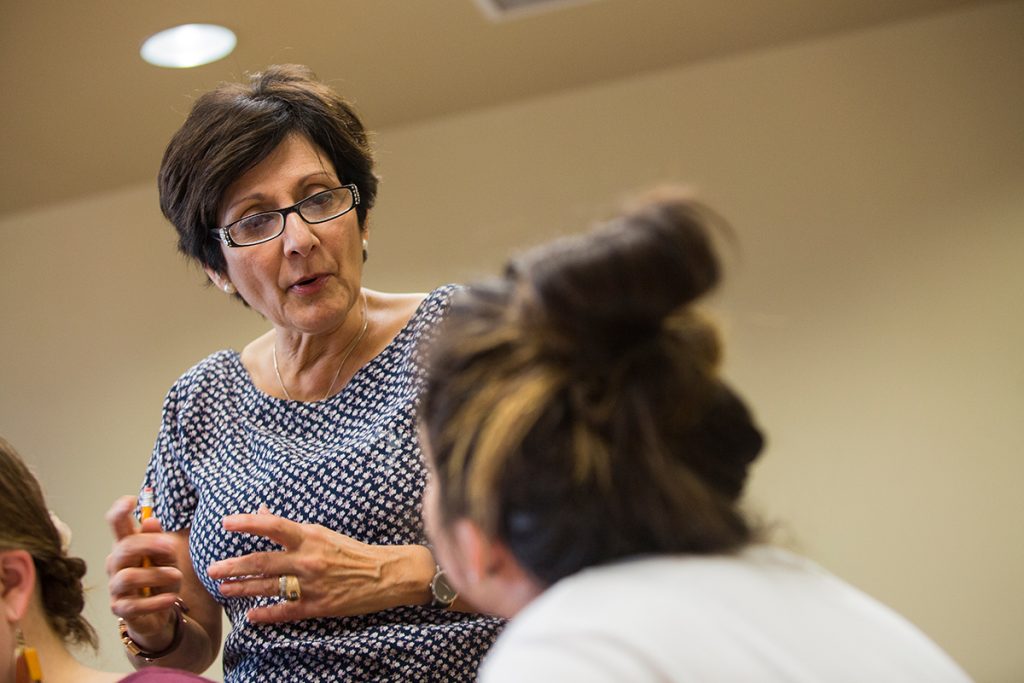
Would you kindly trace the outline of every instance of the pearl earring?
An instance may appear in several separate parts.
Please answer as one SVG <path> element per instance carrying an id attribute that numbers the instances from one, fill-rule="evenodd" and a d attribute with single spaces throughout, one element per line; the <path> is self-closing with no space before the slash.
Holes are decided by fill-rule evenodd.
<path id="1" fill-rule="evenodd" d="M 222 287 L 223 291 L 228 294 L 231 295 L 235 294 L 237 291 L 233 284 L 227 281 Z"/>
<path id="2" fill-rule="evenodd" d="M 362 249 L 363 261 L 366 262 L 368 258 L 368 240 L 364 238 L 362 241 Z"/>

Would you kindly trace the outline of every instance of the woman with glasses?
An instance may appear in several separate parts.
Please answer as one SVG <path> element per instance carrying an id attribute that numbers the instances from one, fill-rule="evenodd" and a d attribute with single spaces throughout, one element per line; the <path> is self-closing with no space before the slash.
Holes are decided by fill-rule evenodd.
<path id="1" fill-rule="evenodd" d="M 369 239 L 368 216 L 378 189 L 366 131 L 349 105 L 302 66 L 276 66 L 252 77 L 249 85 L 226 84 L 202 96 L 167 148 L 159 175 L 161 209 L 178 231 L 180 251 L 199 262 L 215 285 L 266 319 L 271 329 L 239 351 L 221 350 L 199 362 L 173 385 L 164 404 L 163 423 L 143 482 L 154 498 L 151 506 L 125 496 L 107 514 L 116 539 L 108 564 L 112 611 L 121 618 L 122 639 L 136 666 L 155 664 L 203 671 L 220 649 L 222 610 L 232 623 L 223 654 L 226 681 L 455 680 L 470 678 L 503 622 L 464 611 L 426 544 L 420 513 L 425 474 L 413 413 L 422 381 L 419 347 L 447 311 L 451 287 L 423 294 L 385 294 L 361 286 Z M 132 518 L 138 506 L 144 518 L 140 528 Z"/>
<path id="2" fill-rule="evenodd" d="M 968 678 L 934 643 L 895 613 L 806 560 L 766 544 L 738 506 L 750 468 L 762 449 L 762 435 L 742 400 L 720 376 L 720 340 L 695 305 L 719 280 L 719 265 L 710 241 L 711 214 L 699 205 L 678 196 L 660 196 L 587 235 L 538 248 L 509 263 L 504 278 L 460 292 L 430 354 L 428 381 L 421 402 L 424 449 L 433 472 L 425 506 L 430 535 L 455 586 L 476 606 L 514 618 L 484 662 L 479 679 L 487 681 L 759 681 L 875 681 L 964 682 Z"/>
<path id="3" fill-rule="evenodd" d="M 70 529 L 49 511 L 39 483 L 10 443 L 0 437 L 0 682 L 9 683 L 179 683 L 210 681 L 193 674 L 162 668 L 153 668 L 129 675 L 95 670 L 81 663 L 71 652 L 75 646 L 97 646 L 96 633 L 82 614 L 85 602 L 82 578 L 86 571 L 85 561 L 69 553 Z"/>

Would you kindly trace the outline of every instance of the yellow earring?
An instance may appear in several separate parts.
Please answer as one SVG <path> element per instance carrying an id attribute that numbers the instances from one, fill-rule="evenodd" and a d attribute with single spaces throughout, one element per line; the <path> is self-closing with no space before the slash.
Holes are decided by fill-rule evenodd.
<path id="1" fill-rule="evenodd" d="M 16 627 L 16 647 L 15 651 L 16 677 L 16 683 L 42 683 L 42 672 L 37 650 L 27 645 L 20 627 Z"/>

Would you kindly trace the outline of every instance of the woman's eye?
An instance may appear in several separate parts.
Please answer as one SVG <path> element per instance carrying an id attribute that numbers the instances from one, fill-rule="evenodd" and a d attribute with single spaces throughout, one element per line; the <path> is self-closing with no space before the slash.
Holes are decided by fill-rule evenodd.
<path id="1" fill-rule="evenodd" d="M 312 196 L 306 201 L 315 206 L 324 206 L 332 203 L 332 193 L 328 192 L 322 192 Z"/>
<path id="2" fill-rule="evenodd" d="M 271 228 L 276 220 L 277 214 L 269 213 L 263 213 L 244 218 L 235 225 L 236 232 L 249 234 L 256 233 L 260 233 Z"/>

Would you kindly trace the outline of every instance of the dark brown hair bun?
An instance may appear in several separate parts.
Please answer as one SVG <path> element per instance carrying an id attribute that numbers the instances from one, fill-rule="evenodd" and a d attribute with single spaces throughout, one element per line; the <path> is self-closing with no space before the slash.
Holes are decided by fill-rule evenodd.
<path id="1" fill-rule="evenodd" d="M 710 291 L 719 281 L 719 266 L 706 228 L 714 214 L 700 205 L 676 195 L 641 205 L 584 236 L 568 238 L 529 252 L 510 263 L 509 275 L 528 284 L 535 297 L 525 299 L 535 302 L 537 311 L 548 325 L 562 329 L 582 345 L 594 343 L 594 334 L 602 338 L 626 337 L 656 330 L 669 315 Z"/>

